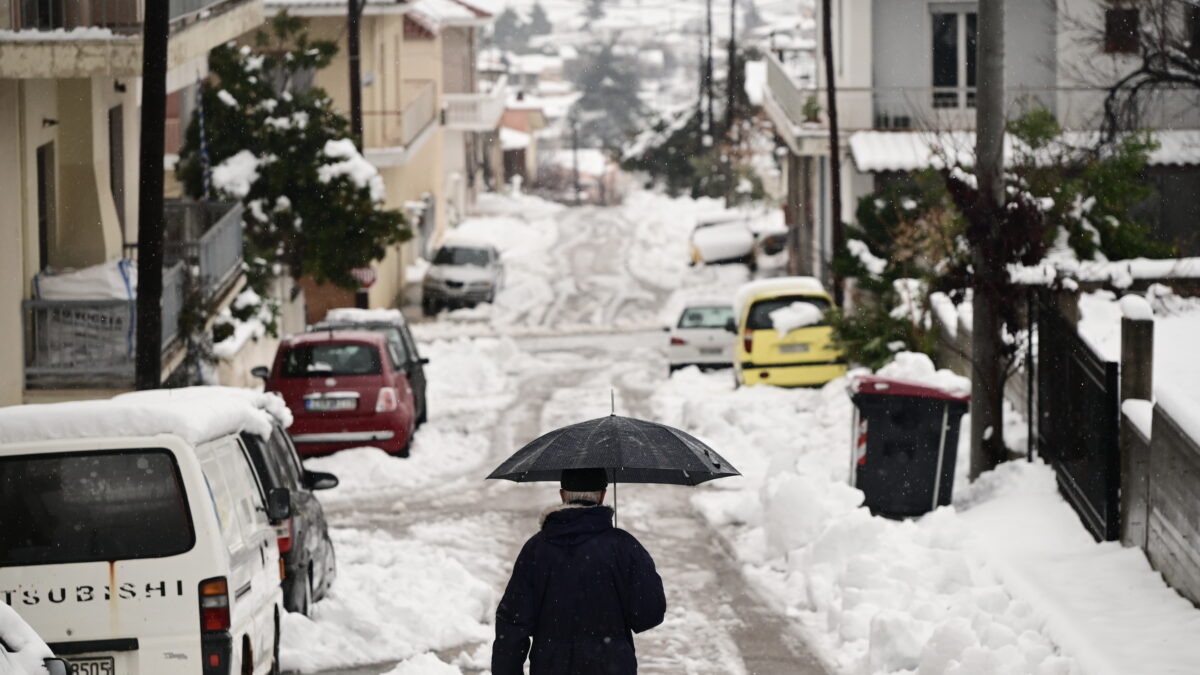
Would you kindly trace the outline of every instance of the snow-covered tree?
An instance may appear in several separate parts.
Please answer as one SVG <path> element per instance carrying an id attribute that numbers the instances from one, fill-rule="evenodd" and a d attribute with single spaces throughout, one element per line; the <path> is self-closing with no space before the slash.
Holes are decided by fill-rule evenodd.
<path id="1" fill-rule="evenodd" d="M 613 41 L 581 53 L 580 66 L 573 71 L 573 81 L 582 94 L 573 111 L 579 121 L 581 140 L 584 144 L 614 149 L 619 148 L 638 130 L 642 122 L 643 106 L 639 98 L 640 78 L 635 65 L 617 56 Z"/>
<path id="2" fill-rule="evenodd" d="M 239 198 L 246 207 L 245 240 L 251 286 L 261 293 L 270 277 L 286 273 L 298 277 L 306 275 L 347 288 L 358 288 L 349 270 L 383 257 L 388 246 L 412 237 L 401 212 L 385 208 L 383 179 L 355 146 L 346 117 L 335 111 L 325 91 L 309 86 L 313 72 L 328 65 L 337 49 L 333 42 L 308 40 L 305 21 L 280 12 L 256 38 L 256 48 L 230 43 L 212 50 L 209 57 L 210 77 L 201 87 L 207 161 L 202 156 L 199 117 L 190 122 L 177 171 L 188 195 L 199 199 L 208 189 L 211 197 Z"/>
<path id="3" fill-rule="evenodd" d="M 530 17 L 528 25 L 528 31 L 530 36 L 543 35 L 547 35 L 551 33 L 553 28 L 548 16 L 540 2 L 535 2 L 530 12 Z"/>

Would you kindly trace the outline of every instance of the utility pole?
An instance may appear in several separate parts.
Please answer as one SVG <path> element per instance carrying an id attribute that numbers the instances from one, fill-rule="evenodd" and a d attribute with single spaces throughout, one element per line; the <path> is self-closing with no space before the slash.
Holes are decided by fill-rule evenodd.
<path id="1" fill-rule="evenodd" d="M 138 227 L 138 255 L 139 279 L 136 301 L 135 387 L 140 390 L 157 388 L 161 385 L 163 240 L 163 165 L 166 100 L 167 49 L 169 25 L 169 5 L 161 0 L 145 0 L 143 27 L 142 102 L 140 138 Z"/>
<path id="2" fill-rule="evenodd" d="M 712 11 L 712 0 L 706 0 L 706 54 L 704 78 L 704 82 L 707 99 L 707 124 L 704 129 L 709 136 L 713 136 L 713 126 L 715 121 L 714 110 L 713 67 L 713 34 Z"/>
<path id="3" fill-rule="evenodd" d="M 349 66 L 350 111 L 351 131 L 361 151 L 364 142 L 363 133 L 362 88 L 360 53 L 360 47 L 361 17 L 366 0 L 348 0 L 347 31 L 347 46 Z"/>
<path id="4" fill-rule="evenodd" d="M 825 69 L 829 135 L 831 207 L 830 211 L 833 251 L 840 251 L 843 245 L 843 230 L 841 212 L 841 164 L 834 59 L 831 0 L 822 0 L 822 22 L 823 54 Z M 834 296 L 837 302 L 841 305 L 843 292 L 840 279 L 833 278 Z"/>
<path id="5" fill-rule="evenodd" d="M 974 479 L 1004 461 L 1006 452 L 1003 440 L 1002 404 L 1004 376 L 1001 359 L 1001 328 L 998 293 L 1005 271 L 999 262 L 1000 214 L 1004 204 L 1003 162 L 1004 122 L 1003 31 L 1004 11 L 1003 0 L 978 0 L 978 52 L 977 69 L 975 170 L 978 188 L 978 212 L 987 222 L 972 224 L 977 227 L 983 224 L 986 239 L 973 252 L 974 273 L 972 335 L 972 377 L 970 478 Z"/>
<path id="6" fill-rule="evenodd" d="M 578 125 L 578 118 L 573 109 L 569 119 L 572 129 L 572 150 L 574 203 L 577 207 L 581 204 L 581 200 L 580 196 L 581 190 L 578 152 L 579 154 Z"/>
<path id="7" fill-rule="evenodd" d="M 728 65 L 726 107 L 724 124 L 726 137 L 733 141 L 733 131 L 735 116 L 735 106 L 737 85 L 740 79 L 737 74 L 736 41 L 736 0 L 730 0 L 729 6 L 730 10 L 729 20 L 730 34 L 728 45 Z"/>

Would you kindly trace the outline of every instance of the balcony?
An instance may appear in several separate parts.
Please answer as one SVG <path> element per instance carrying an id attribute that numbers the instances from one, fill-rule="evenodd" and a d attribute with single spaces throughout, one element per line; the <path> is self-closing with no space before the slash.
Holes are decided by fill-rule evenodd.
<path id="1" fill-rule="evenodd" d="M 135 345 L 136 299 L 97 299 L 93 300 L 29 300 L 22 303 L 25 332 L 25 380 L 27 389 L 124 388 L 133 386 Z M 202 204 L 170 201 L 165 210 L 163 291 L 162 300 L 162 346 L 164 357 L 182 347 L 179 323 L 188 289 L 188 269 L 196 270 L 194 279 L 207 303 L 215 303 L 233 288 L 242 268 L 242 206 L 237 203 Z M 136 261 L 137 249 L 135 244 L 126 246 L 126 256 Z"/>
<path id="2" fill-rule="evenodd" d="M 90 77 L 138 77 L 141 73 L 141 39 L 144 3 L 140 0 L 0 0 L 0 29 L 20 32 L 0 38 L 0 78 L 26 79 Z M 206 54 L 210 49 L 262 25 L 262 0 L 166 0 L 169 4 L 172 46 L 168 58 L 168 68 L 176 68 Z"/>
<path id="3" fill-rule="evenodd" d="M 505 110 L 507 94 L 507 77 L 501 77 L 488 92 L 444 94 L 445 114 L 445 125 L 448 129 L 466 131 L 490 131 L 496 129 Z"/>
<path id="4" fill-rule="evenodd" d="M 364 137 L 367 159 L 379 167 L 399 166 L 405 164 L 419 148 L 437 125 L 438 117 L 437 94 L 433 80 L 404 80 L 401 89 L 401 105 L 398 111 L 364 111 Z"/>

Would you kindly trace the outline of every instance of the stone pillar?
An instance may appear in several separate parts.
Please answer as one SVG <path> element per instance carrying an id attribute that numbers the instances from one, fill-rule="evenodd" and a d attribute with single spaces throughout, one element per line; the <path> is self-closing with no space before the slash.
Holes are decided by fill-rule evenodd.
<path id="1" fill-rule="evenodd" d="M 1121 540 L 1124 545 L 1145 548 L 1149 508 L 1149 471 L 1152 443 L 1141 434 L 1130 419 L 1122 412 L 1120 426 L 1121 486 Z M 1153 398 L 1153 365 L 1154 319 L 1133 319 L 1124 317 L 1121 324 L 1120 399 L 1124 410 L 1126 400 L 1142 400 L 1146 406 Z"/>

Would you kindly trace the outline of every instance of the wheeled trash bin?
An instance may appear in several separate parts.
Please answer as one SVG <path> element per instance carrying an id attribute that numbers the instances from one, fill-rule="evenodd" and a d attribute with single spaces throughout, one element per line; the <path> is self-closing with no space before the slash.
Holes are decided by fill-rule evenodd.
<path id="1" fill-rule="evenodd" d="M 851 484 L 865 493 L 864 503 L 874 514 L 898 518 L 918 516 L 951 502 L 960 422 L 969 405 L 969 397 L 923 384 L 873 376 L 863 376 L 851 381 L 851 398 L 855 406 L 853 421 Z"/>

